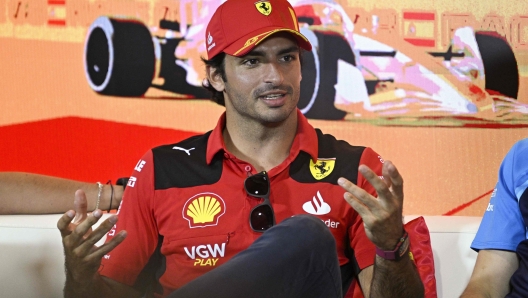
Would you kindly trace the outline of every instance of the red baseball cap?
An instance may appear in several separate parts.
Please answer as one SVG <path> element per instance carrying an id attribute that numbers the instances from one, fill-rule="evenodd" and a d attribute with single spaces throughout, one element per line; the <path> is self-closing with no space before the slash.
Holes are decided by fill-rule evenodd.
<path id="1" fill-rule="evenodd" d="M 310 51 L 312 47 L 307 38 L 300 33 L 296 15 L 293 8 L 287 0 L 264 0 L 260 1 L 252 0 L 228 0 L 218 7 L 211 19 L 207 27 L 206 33 L 206 44 L 208 60 L 220 53 L 223 52 L 233 56 L 243 56 L 249 52 L 262 41 L 271 35 L 277 32 L 283 31 L 291 33 L 296 39 L 300 47 Z"/>

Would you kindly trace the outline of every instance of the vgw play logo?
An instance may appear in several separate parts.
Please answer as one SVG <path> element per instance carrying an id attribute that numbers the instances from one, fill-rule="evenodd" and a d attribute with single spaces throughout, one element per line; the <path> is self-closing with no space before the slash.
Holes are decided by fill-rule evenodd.
<path id="1" fill-rule="evenodd" d="M 190 259 L 195 260 L 194 266 L 215 266 L 218 261 L 220 257 L 225 257 L 225 249 L 226 243 L 216 244 L 210 245 L 212 244 L 193 246 L 190 248 L 184 247 L 185 252 Z"/>

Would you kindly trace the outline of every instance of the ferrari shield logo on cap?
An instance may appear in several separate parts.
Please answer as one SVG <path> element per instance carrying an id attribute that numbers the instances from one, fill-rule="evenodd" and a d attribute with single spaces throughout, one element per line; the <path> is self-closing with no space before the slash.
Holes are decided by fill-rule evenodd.
<path id="1" fill-rule="evenodd" d="M 320 180 L 326 177 L 331 174 L 335 166 L 335 158 L 326 158 L 324 159 L 318 159 L 316 163 L 315 163 L 310 158 L 310 170 L 312 175 L 316 180 Z"/>
<path id="2" fill-rule="evenodd" d="M 254 4 L 259 12 L 264 15 L 267 16 L 271 13 L 272 9 L 272 7 L 269 1 L 259 1 Z"/>

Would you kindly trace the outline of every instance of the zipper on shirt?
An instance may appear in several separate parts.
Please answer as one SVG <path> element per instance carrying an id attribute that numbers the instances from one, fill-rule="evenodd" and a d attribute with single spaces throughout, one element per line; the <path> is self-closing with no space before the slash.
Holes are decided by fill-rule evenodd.
<path id="1" fill-rule="evenodd" d="M 236 232 L 231 232 L 227 234 L 226 245 L 229 243 L 230 237 L 234 235 L 235 233 Z"/>

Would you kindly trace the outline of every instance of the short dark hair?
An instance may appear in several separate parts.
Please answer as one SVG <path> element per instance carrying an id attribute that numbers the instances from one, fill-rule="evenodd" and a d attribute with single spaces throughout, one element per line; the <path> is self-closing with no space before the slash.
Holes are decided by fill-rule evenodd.
<path id="1" fill-rule="evenodd" d="M 223 81 L 226 82 L 227 80 L 225 72 L 225 60 L 226 54 L 223 52 L 208 60 L 202 57 L 201 58 L 205 65 L 214 68 L 213 75 L 220 75 Z M 206 89 L 211 92 L 211 100 L 225 107 L 225 102 L 223 92 L 219 92 L 212 86 L 210 82 L 206 85 L 202 83 L 202 86 Z"/>
<path id="2" fill-rule="evenodd" d="M 205 65 L 214 68 L 213 75 L 220 75 L 223 81 L 227 82 L 225 71 L 225 60 L 226 54 L 223 52 L 210 59 L 201 58 Z M 225 101 L 223 92 L 219 92 L 212 86 L 210 82 L 206 85 L 202 82 L 202 86 L 206 89 L 211 92 L 211 100 L 225 107 Z M 303 55 L 304 49 L 299 48 L 299 57 L 301 68 L 302 71 L 303 59 Z"/>

